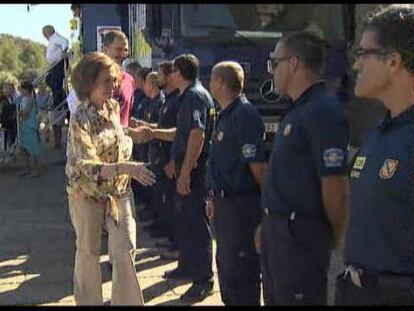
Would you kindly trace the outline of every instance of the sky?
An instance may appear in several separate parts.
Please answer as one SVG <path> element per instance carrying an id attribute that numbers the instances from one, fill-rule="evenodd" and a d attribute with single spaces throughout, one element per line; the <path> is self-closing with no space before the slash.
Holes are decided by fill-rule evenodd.
<path id="1" fill-rule="evenodd" d="M 48 24 L 52 25 L 58 33 L 70 40 L 71 33 L 69 21 L 74 17 L 70 8 L 71 4 L 39 4 L 30 6 L 30 12 L 27 11 L 27 4 L 10 4 L 0 3 L 0 33 L 5 33 L 31 40 L 47 45 L 47 41 L 42 34 L 42 27 Z"/>

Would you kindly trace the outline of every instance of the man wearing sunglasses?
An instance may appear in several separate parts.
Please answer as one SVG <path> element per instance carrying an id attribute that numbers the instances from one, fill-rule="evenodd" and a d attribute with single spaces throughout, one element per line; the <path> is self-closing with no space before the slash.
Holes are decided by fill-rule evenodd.
<path id="1" fill-rule="evenodd" d="M 414 177 L 414 47 L 414 7 L 410 5 L 393 5 L 385 8 L 368 18 L 357 50 L 354 51 L 355 61 L 353 68 L 357 73 L 355 96 L 381 101 L 388 112 L 384 119 L 374 128 L 368 132 L 357 154 L 350 173 L 350 218 L 345 240 L 344 255 L 346 271 L 337 278 L 335 301 L 339 305 L 412 305 L 414 301 Z"/>
<path id="2" fill-rule="evenodd" d="M 347 145 L 349 137 L 349 126 L 341 105 L 333 92 L 329 91 L 321 79 L 321 72 L 324 64 L 325 52 L 324 42 L 314 34 L 307 32 L 297 32 L 281 39 L 272 53 L 269 65 L 275 87 L 280 95 L 287 95 L 293 100 L 289 111 L 281 121 L 274 140 L 273 150 L 269 160 L 262 195 L 263 218 L 259 234 L 261 234 L 262 274 L 264 301 L 266 305 L 326 305 L 327 287 L 327 275 L 332 247 L 341 245 L 347 220 L 348 185 L 347 180 Z"/>

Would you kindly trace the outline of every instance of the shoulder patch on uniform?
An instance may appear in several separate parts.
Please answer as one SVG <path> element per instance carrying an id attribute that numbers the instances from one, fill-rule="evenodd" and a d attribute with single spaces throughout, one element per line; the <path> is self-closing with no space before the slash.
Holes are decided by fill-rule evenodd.
<path id="1" fill-rule="evenodd" d="M 330 149 L 325 149 L 323 153 L 323 158 L 325 167 L 331 168 L 335 167 L 339 167 L 341 166 L 344 159 L 344 152 L 342 149 L 336 148 L 328 148 Z"/>
<path id="2" fill-rule="evenodd" d="M 193 113 L 193 119 L 194 121 L 198 121 L 201 117 L 201 112 L 198 110 L 194 110 Z"/>
<path id="3" fill-rule="evenodd" d="M 390 179 L 395 173 L 397 169 L 399 161 L 398 160 L 390 159 L 386 159 L 383 164 L 381 168 L 380 167 L 379 176 L 383 179 Z"/>
<path id="4" fill-rule="evenodd" d="M 247 159 L 256 157 L 257 151 L 256 145 L 252 144 L 244 144 L 242 147 L 242 151 L 244 158 L 246 158 Z"/>
<path id="5" fill-rule="evenodd" d="M 283 131 L 283 135 L 286 136 L 288 136 L 289 135 L 291 131 L 292 125 L 291 123 L 288 123 L 285 127 Z"/>

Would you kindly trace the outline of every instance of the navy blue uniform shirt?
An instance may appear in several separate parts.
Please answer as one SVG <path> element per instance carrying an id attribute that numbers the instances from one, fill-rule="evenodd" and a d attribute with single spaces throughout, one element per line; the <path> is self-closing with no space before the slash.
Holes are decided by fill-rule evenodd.
<path id="1" fill-rule="evenodd" d="M 265 184 L 262 190 L 262 204 L 264 208 L 283 213 L 289 213 L 295 211 L 299 214 L 311 216 L 324 216 L 321 189 L 321 177 L 340 174 L 346 174 L 347 168 L 347 147 L 349 136 L 349 127 L 344 111 L 335 94 L 329 91 L 323 82 L 318 82 L 309 87 L 293 104 L 291 109 L 281 121 L 275 135 L 272 152 L 269 161 L 266 174 Z"/>
<path id="2" fill-rule="evenodd" d="M 250 170 L 249 163 L 260 162 L 265 162 L 265 151 L 263 138 L 264 130 L 264 126 L 259 113 L 255 107 L 242 95 L 237 98 L 227 107 L 219 113 L 217 119 L 213 133 L 210 154 L 208 162 L 208 187 L 217 191 L 223 190 L 228 193 L 239 193 L 259 190 L 259 186 Z"/>
<path id="3" fill-rule="evenodd" d="M 354 162 L 350 174 L 351 197 L 350 204 L 351 210 L 345 244 L 345 263 L 354 265 L 379 272 L 388 272 L 406 274 L 414 274 L 414 106 L 394 118 L 387 117 L 375 128 L 367 134 Z"/>
<path id="4" fill-rule="evenodd" d="M 179 98 L 180 104 L 180 109 L 177 118 L 177 129 L 171 150 L 171 158 L 179 162 L 183 161 L 185 156 L 189 134 L 192 129 L 201 129 L 205 134 L 203 149 L 198 162 L 204 162 L 206 161 L 210 144 L 212 128 L 214 120 L 214 103 L 208 91 L 202 86 L 201 82 L 197 81 L 187 88 Z"/>
<path id="5" fill-rule="evenodd" d="M 158 124 L 158 128 L 162 129 L 166 129 L 176 127 L 177 116 L 179 109 L 179 91 L 178 89 L 166 95 L 165 96 L 165 104 L 161 108 L 159 112 Z M 154 140 L 155 144 L 153 146 L 156 150 L 156 164 L 161 170 L 169 162 L 170 158 L 171 147 L 172 143 L 167 141 L 158 140 Z"/>
<path id="6" fill-rule="evenodd" d="M 134 92 L 134 96 L 133 105 L 131 113 L 131 117 L 133 117 L 137 119 L 143 119 L 143 111 L 144 111 L 146 107 L 143 107 L 143 104 L 145 101 L 146 96 L 145 95 L 143 91 L 137 88 Z"/>
<path id="7" fill-rule="evenodd" d="M 147 100 L 149 103 L 145 111 L 144 116 L 144 121 L 145 121 L 149 123 L 158 123 L 159 119 L 160 110 L 164 107 L 165 103 L 165 97 L 164 95 L 161 91 L 160 93 L 156 98 Z M 157 141 L 153 140 L 148 143 L 148 158 L 150 162 L 150 163 L 155 164 L 157 155 Z"/>

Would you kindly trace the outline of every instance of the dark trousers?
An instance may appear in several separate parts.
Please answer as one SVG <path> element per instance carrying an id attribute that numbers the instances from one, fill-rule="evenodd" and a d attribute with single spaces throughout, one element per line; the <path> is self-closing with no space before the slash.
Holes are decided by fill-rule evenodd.
<path id="1" fill-rule="evenodd" d="M 406 276 L 384 275 L 372 277 L 361 277 L 362 288 L 355 286 L 352 281 L 349 274 L 347 275 L 342 274 L 337 277 L 336 287 L 335 304 L 338 305 L 414 305 L 414 287 L 413 289 L 414 276 Z"/>
<path id="2" fill-rule="evenodd" d="M 217 245 L 216 258 L 221 297 L 225 305 L 260 305 L 260 258 L 255 249 L 254 242 L 254 233 L 260 222 L 261 213 L 260 200 L 260 193 L 252 194 L 239 195 L 227 198 L 218 197 L 214 198 L 214 218 L 215 236 Z"/>
<path id="3" fill-rule="evenodd" d="M 329 266 L 332 242 L 332 231 L 326 220 L 316 218 L 304 217 L 296 215 L 293 219 L 288 215 L 264 214 L 262 223 L 261 238 L 262 260 L 262 272 L 263 292 L 265 305 L 327 305 L 327 274 Z"/>
<path id="4" fill-rule="evenodd" d="M 184 196 L 177 194 L 176 200 L 179 231 L 179 250 L 178 269 L 183 271 L 191 277 L 193 282 L 205 282 L 209 280 L 213 277 L 212 268 L 212 241 L 210 227 L 208 219 L 205 213 L 205 200 L 206 196 L 205 181 L 205 168 L 199 165 L 192 173 L 190 187 L 192 192 L 188 195 Z"/>
<path id="5" fill-rule="evenodd" d="M 157 174 L 157 181 L 154 187 L 154 193 L 153 195 L 155 203 L 158 205 L 154 206 L 156 209 L 157 218 L 160 224 L 166 232 L 169 237 L 175 242 L 177 242 L 177 230 L 176 226 L 177 222 L 177 214 L 175 204 L 176 188 L 176 184 L 175 180 L 168 179 L 164 172 Z"/>
<path id="6" fill-rule="evenodd" d="M 11 146 L 15 143 L 17 134 L 17 124 L 13 124 L 15 125 L 11 127 L 5 129 L 4 134 L 4 149 L 6 152 L 8 148 L 6 147 Z"/>
<path id="7" fill-rule="evenodd" d="M 63 87 L 64 77 L 64 62 L 63 60 L 59 63 L 52 69 L 51 70 L 46 78 L 46 83 L 50 88 L 52 92 L 53 100 L 53 106 L 54 108 L 58 106 L 65 99 L 66 95 Z"/>

